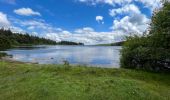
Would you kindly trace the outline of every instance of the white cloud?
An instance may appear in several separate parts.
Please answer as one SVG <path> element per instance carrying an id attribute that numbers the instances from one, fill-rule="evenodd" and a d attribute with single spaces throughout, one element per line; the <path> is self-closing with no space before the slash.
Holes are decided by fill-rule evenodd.
<path id="1" fill-rule="evenodd" d="M 135 13 L 139 14 L 140 12 L 139 8 L 135 5 L 133 4 L 128 4 L 130 5 L 126 5 L 120 8 L 114 9 L 109 10 L 110 17 L 111 16 L 116 16 L 118 13 L 118 15 L 123 14 L 131 13 Z"/>
<path id="2" fill-rule="evenodd" d="M 94 5 L 99 4 L 97 3 L 103 4 L 101 3 L 106 4 L 113 5 L 117 4 L 120 5 L 132 2 L 132 0 L 78 0 L 79 2 L 88 3 Z"/>
<path id="3" fill-rule="evenodd" d="M 9 27 L 10 26 L 10 22 L 7 17 L 7 15 L 1 12 L 0 13 L 0 27 Z"/>
<path id="4" fill-rule="evenodd" d="M 15 33 L 25 34 L 27 32 L 22 29 L 23 28 L 18 27 L 12 26 L 11 25 L 10 30 Z"/>
<path id="5" fill-rule="evenodd" d="M 154 9 L 159 8 L 160 8 L 162 4 L 161 4 L 160 0 L 78 0 L 83 3 L 87 3 L 92 5 L 101 4 L 105 4 L 112 5 L 113 7 L 113 8 L 109 10 L 109 15 L 113 17 L 113 24 L 111 28 L 113 32 L 118 33 L 122 33 L 128 35 L 130 33 L 137 33 L 142 34 L 147 29 L 149 25 L 148 24 L 150 23 L 150 19 L 146 17 L 148 16 L 140 11 L 140 9 L 143 9 L 143 7 L 146 7 L 151 10 L 150 11 L 151 13 Z M 145 6 L 139 6 L 135 5 L 136 3 L 140 3 L 144 5 Z"/>
<path id="6" fill-rule="evenodd" d="M 83 33 L 83 34 L 86 33 L 94 32 L 94 29 L 90 27 L 83 27 L 85 28 L 77 29 L 73 32 L 78 33 L 80 34 Z"/>
<path id="7" fill-rule="evenodd" d="M 111 43 L 113 42 L 120 41 L 124 38 L 123 37 L 124 34 L 112 32 L 97 32 L 92 28 L 88 27 L 84 27 L 86 28 L 76 29 L 76 30 L 72 32 L 66 31 L 62 31 L 54 33 L 49 33 L 45 34 L 45 38 L 46 37 L 53 40 L 60 41 L 66 40 L 69 41 L 80 42 L 84 43 L 88 45 L 93 44 Z"/>
<path id="8" fill-rule="evenodd" d="M 12 24 L 14 24 L 21 27 L 25 27 L 28 32 L 33 32 L 38 31 L 40 33 L 45 33 L 54 32 L 63 31 L 61 30 L 63 29 L 54 27 L 45 21 L 46 20 L 40 19 L 36 19 L 26 20 L 22 20 L 14 18 L 9 19 L 14 23 Z"/>
<path id="9" fill-rule="evenodd" d="M 112 32 L 96 32 L 93 28 L 89 27 L 79 28 L 81 29 L 75 29 L 75 30 L 71 32 L 57 27 L 53 27 L 52 25 L 48 23 L 44 20 L 40 19 L 24 20 L 18 19 L 11 17 L 10 17 L 8 21 L 7 16 L 7 15 L 0 12 L 0 21 L 1 25 L 9 26 L 13 32 L 18 33 L 16 32 L 23 33 L 23 34 L 27 32 L 31 34 L 32 35 L 37 35 L 41 37 L 48 38 L 56 41 L 60 41 L 64 40 L 68 41 L 81 42 L 87 44 L 94 44 L 107 43 L 111 43 L 116 41 L 120 41 L 121 40 L 123 35 L 118 33 Z M 102 19 L 100 18 L 99 18 L 100 20 Z"/>
<path id="10" fill-rule="evenodd" d="M 83 3 L 87 3 L 92 5 L 101 4 L 108 4 L 113 6 L 118 5 L 123 6 L 124 5 L 131 4 L 135 2 L 141 3 L 145 5 L 147 7 L 153 11 L 156 7 L 157 8 L 161 7 L 161 1 L 163 0 L 76 0 Z"/>
<path id="11" fill-rule="evenodd" d="M 114 17 L 114 19 L 116 15 L 117 16 L 124 15 L 123 18 L 119 19 L 115 19 L 113 22 L 113 26 L 111 28 L 112 30 L 117 32 L 117 31 L 128 34 L 131 33 L 141 34 L 146 31 L 149 25 L 148 24 L 150 23 L 150 19 L 148 19 L 146 15 L 142 13 L 138 7 L 134 4 L 128 4 L 124 6 L 122 6 L 119 8 L 110 10 L 109 12 L 110 16 Z"/>
<path id="12" fill-rule="evenodd" d="M 157 8 L 161 7 L 161 4 L 162 6 L 161 1 L 163 0 L 135 0 L 135 1 L 143 3 L 146 7 L 150 8 L 152 12 L 155 8 Z"/>
<path id="13" fill-rule="evenodd" d="M 56 27 L 54 27 L 48 23 L 41 19 L 37 20 L 23 20 L 12 18 L 10 18 L 10 21 L 12 22 L 12 26 L 8 20 L 6 15 L 2 13 L 0 13 L 0 20 L 2 16 L 3 17 L 2 21 L 4 21 L 5 25 L 10 25 L 10 27 L 13 32 L 18 33 L 26 33 L 26 31 L 30 33 L 32 35 L 38 35 L 38 36 L 50 39 L 57 41 L 61 41 L 65 40 L 68 41 L 81 42 L 87 44 L 96 44 L 107 43 L 111 43 L 116 41 L 120 41 L 122 38 L 123 34 L 119 33 L 111 32 L 96 32 L 93 28 L 89 27 L 79 28 L 81 29 L 76 29 L 72 32 Z M 21 28 L 25 27 L 28 30 L 24 30 Z M 17 25 L 19 27 L 17 27 L 13 25 Z M 40 31 L 37 31 L 38 30 Z"/>
<path id="14" fill-rule="evenodd" d="M 150 23 L 150 19 L 146 17 L 148 16 L 140 11 L 140 9 L 143 9 L 143 7 L 135 5 L 137 3 L 141 3 L 150 10 L 151 13 L 155 8 L 160 8 L 162 4 L 161 5 L 161 0 L 79 0 L 80 2 L 87 3 L 94 5 L 99 4 L 108 4 L 113 6 L 113 8 L 109 10 L 109 15 L 113 17 L 113 24 L 111 28 L 113 32 L 118 33 L 123 33 L 127 35 L 130 33 L 134 33 L 141 34 L 145 31 L 146 31 L 149 25 L 148 24 Z"/>
<path id="15" fill-rule="evenodd" d="M 160 7 L 161 3 L 159 3 L 163 0 L 75 0 L 83 3 L 87 3 L 92 5 L 101 4 L 107 4 L 115 6 L 116 5 L 120 5 L 129 4 L 135 2 L 139 2 L 144 4 L 145 6 L 155 8 Z M 170 0 L 166 0 L 169 1 L 170 1 Z"/>
<path id="16" fill-rule="evenodd" d="M 38 12 L 34 11 L 30 8 L 22 8 L 14 10 L 14 14 L 15 13 L 19 15 L 28 16 L 38 15 L 36 16 L 40 16 L 42 15 Z"/>
<path id="17" fill-rule="evenodd" d="M 10 29 L 12 32 L 16 33 L 20 33 L 24 34 L 27 32 L 22 29 L 22 28 L 14 26 L 11 22 L 10 19 L 7 18 L 7 15 L 1 12 L 0 13 L 0 29 L 2 27 L 6 29 Z"/>
<path id="18" fill-rule="evenodd" d="M 100 23 L 104 24 L 103 18 L 104 20 L 103 16 L 96 16 L 96 20 L 99 24 Z"/>
<path id="19" fill-rule="evenodd" d="M 112 42 L 120 41 L 123 37 L 124 34 L 120 33 L 112 32 L 96 32 L 93 28 L 89 27 L 79 28 L 81 29 L 75 29 L 75 30 L 71 32 L 71 31 L 66 30 L 56 27 L 54 27 L 48 23 L 41 19 L 37 20 L 23 20 L 12 18 L 9 20 L 11 21 L 13 25 L 17 25 L 19 27 L 11 27 L 12 31 L 15 32 L 19 32 L 23 33 L 27 32 L 32 35 L 36 35 L 42 37 L 50 39 L 57 41 L 68 41 L 81 42 L 87 44 L 87 45 L 92 44 L 113 43 Z M 21 29 L 24 27 L 25 30 Z"/>
<path id="20" fill-rule="evenodd" d="M 118 31 L 126 34 L 131 33 L 137 33 L 141 34 L 145 31 L 146 31 L 147 28 L 150 20 L 144 15 L 139 13 L 140 14 L 134 14 L 130 16 L 126 16 L 119 20 L 114 20 L 113 25 L 111 28 L 114 30 L 112 31 Z"/>

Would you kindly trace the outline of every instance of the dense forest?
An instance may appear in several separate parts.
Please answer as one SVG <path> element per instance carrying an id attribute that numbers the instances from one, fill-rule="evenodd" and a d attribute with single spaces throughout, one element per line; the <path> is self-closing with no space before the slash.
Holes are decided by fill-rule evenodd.
<path id="1" fill-rule="evenodd" d="M 0 28 L 0 50 L 9 48 L 13 46 L 24 45 L 34 45 L 49 44 L 51 45 L 58 44 L 54 41 L 49 39 L 41 38 L 36 36 L 32 36 L 28 34 L 24 34 L 14 33 L 9 30 L 6 30 L 2 28 L 1 30 Z"/>
<path id="2" fill-rule="evenodd" d="M 126 41 L 123 47 L 121 59 L 121 66 L 126 68 L 141 69 L 152 71 L 165 71 L 170 70 L 170 2 L 166 1 L 165 1 L 162 8 L 154 12 L 154 14 L 153 14 L 150 26 L 150 30 L 149 34 L 145 34 L 142 36 L 136 36 L 138 35 L 127 37 L 127 43 Z"/>
<path id="3" fill-rule="evenodd" d="M 79 43 L 67 41 L 60 41 L 62 42 L 58 42 L 57 45 L 85 45 L 83 43 Z"/>

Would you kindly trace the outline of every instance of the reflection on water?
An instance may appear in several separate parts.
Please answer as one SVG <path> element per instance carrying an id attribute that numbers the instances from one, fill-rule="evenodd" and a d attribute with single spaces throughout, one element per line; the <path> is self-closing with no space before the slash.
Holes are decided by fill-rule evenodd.
<path id="1" fill-rule="evenodd" d="M 88 65 L 92 66 L 105 67 L 110 67 L 119 68 L 119 64 L 120 52 L 121 47 L 100 46 L 48 46 L 41 48 L 40 46 L 37 48 L 31 49 L 21 48 L 17 48 L 6 51 L 9 54 L 13 55 L 13 59 L 24 62 L 37 62 L 41 64 L 62 64 L 63 62 L 63 60 L 67 60 L 71 64 Z"/>

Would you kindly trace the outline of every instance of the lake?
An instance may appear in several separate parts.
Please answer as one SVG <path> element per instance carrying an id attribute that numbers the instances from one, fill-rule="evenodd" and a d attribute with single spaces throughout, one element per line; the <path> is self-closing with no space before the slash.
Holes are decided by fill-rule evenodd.
<path id="1" fill-rule="evenodd" d="M 120 58 L 120 53 L 121 47 L 119 46 L 36 46 L 34 47 L 26 47 L 10 49 L 6 51 L 4 51 L 8 54 L 13 56 L 12 58 L 17 61 L 26 62 L 36 63 L 43 64 L 63 64 L 63 61 L 67 61 L 71 64 L 76 65 L 83 65 L 99 67 L 114 68 L 119 68 Z"/>

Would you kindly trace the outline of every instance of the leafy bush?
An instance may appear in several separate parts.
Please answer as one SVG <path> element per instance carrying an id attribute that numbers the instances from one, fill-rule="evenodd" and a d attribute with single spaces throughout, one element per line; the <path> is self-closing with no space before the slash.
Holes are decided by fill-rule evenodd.
<path id="1" fill-rule="evenodd" d="M 146 40 L 148 38 L 143 37 L 136 36 L 132 37 L 128 37 L 127 42 L 125 42 L 125 43 L 122 50 L 121 61 L 121 66 L 127 68 L 137 68 L 141 67 L 139 68 L 143 67 L 143 63 L 145 62 L 147 58 L 145 57 L 148 57 L 149 50 L 150 49 L 146 48 L 146 43 L 147 45 Z"/>
<path id="2" fill-rule="evenodd" d="M 165 2 L 163 8 L 156 12 L 154 12 L 154 13 L 150 27 L 150 33 L 146 35 L 146 34 L 142 36 L 132 36 L 127 38 L 127 40 L 124 45 L 122 50 L 121 61 L 121 66 L 127 68 L 135 68 L 148 70 L 155 71 L 169 70 L 170 66 L 170 3 L 166 1 Z"/>

